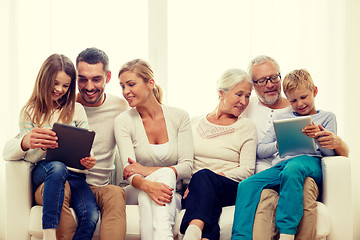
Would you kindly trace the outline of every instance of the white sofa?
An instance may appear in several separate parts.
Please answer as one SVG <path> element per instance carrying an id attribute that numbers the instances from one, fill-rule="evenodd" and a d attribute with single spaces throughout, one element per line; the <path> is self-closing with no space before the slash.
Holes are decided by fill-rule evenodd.
<path id="1" fill-rule="evenodd" d="M 323 191 L 321 198 L 322 203 L 318 203 L 318 209 L 319 213 L 317 229 L 317 239 L 338 240 L 353 240 L 353 224 L 351 204 L 351 192 L 350 159 L 342 157 L 327 157 L 322 159 L 323 175 L 324 180 Z M 30 180 L 31 164 L 22 160 L 17 161 L 7 161 L 5 165 L 6 193 L 6 228 L 5 239 L 10 240 L 41 239 L 42 235 L 41 224 L 41 214 L 42 208 L 39 206 L 33 206 L 31 184 Z M 128 205 L 126 210 L 127 216 L 127 228 L 126 239 L 131 240 L 140 239 L 139 228 L 139 214 L 137 206 L 132 206 Z M 231 230 L 234 210 L 234 206 L 223 208 L 223 212 L 219 221 L 221 228 L 221 239 L 230 239 Z M 177 216 L 174 231 L 177 235 L 182 215 L 184 210 Z M 98 227 L 93 238 L 98 240 Z"/>

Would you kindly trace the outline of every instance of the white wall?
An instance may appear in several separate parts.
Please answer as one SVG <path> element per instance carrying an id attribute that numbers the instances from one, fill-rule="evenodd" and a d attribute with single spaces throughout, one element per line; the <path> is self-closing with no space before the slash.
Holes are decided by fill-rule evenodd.
<path id="1" fill-rule="evenodd" d="M 236 67 L 247 70 L 248 63 L 251 59 L 260 54 L 265 54 L 274 57 L 279 62 L 283 76 L 293 69 L 304 68 L 309 70 L 319 90 L 316 102 L 317 108 L 331 110 L 337 115 L 340 136 L 343 130 L 344 79 L 345 19 L 345 4 L 340 0 L 329 1 L 325 0 L 314 1 L 310 0 L 292 1 L 285 0 L 267 1 L 261 0 L 247 1 L 229 0 L 225 1 L 189 0 L 169 1 L 168 26 L 168 73 L 169 77 L 168 88 L 168 100 L 171 105 L 175 105 L 188 110 L 191 115 L 197 115 L 201 111 L 212 111 L 217 102 L 215 87 L 218 78 L 227 68 Z M 335 90 L 339 96 L 340 101 L 332 98 Z"/>
<path id="2" fill-rule="evenodd" d="M 360 1 L 355 1 L 347 0 L 346 20 L 347 24 L 346 33 L 346 76 L 345 74 L 346 82 L 346 104 L 344 107 L 346 113 L 345 116 L 345 134 L 350 147 L 350 154 L 352 162 L 353 196 L 354 218 L 354 239 L 360 239 L 360 176 L 360 143 L 359 138 L 360 134 L 359 121 L 359 87 L 356 87 L 359 85 L 360 55 L 360 49 L 359 45 L 360 41 L 360 30 L 359 26 L 360 20 Z"/>
<path id="3" fill-rule="evenodd" d="M 13 44 L 14 37 L 10 30 L 13 21 L 12 14 L 11 0 L 0 1 L 0 32 L 1 36 L 0 45 L 0 53 L 1 51 L 0 64 L 1 79 L 0 81 L 3 91 L 0 95 L 1 111 L 1 118 L 5 118 L 9 120 L 15 120 L 15 116 L 6 116 L 10 111 L 11 105 L 5 104 L 7 100 L 12 98 L 14 91 L 10 88 L 9 79 L 12 79 L 13 65 L 11 56 Z M 5 210 L 5 200 L 4 196 L 5 192 L 4 187 L 5 187 L 4 182 L 4 163 L 2 160 L 2 152 L 5 139 L 9 137 L 6 126 L 3 124 L 6 123 L 2 120 L 0 125 L 0 129 L 1 135 L 5 135 L 4 137 L 0 137 L 0 152 L 1 156 L 0 163 L 0 240 L 5 239 L 5 220 L 4 216 Z"/>

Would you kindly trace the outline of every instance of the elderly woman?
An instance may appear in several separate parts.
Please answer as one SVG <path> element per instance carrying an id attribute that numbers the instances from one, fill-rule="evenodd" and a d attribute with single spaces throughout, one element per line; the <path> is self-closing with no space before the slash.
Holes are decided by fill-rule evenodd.
<path id="1" fill-rule="evenodd" d="M 219 102 L 215 110 L 205 115 L 192 119 L 192 124 L 194 144 L 194 160 L 193 175 L 187 189 L 184 194 L 182 204 L 186 211 L 180 227 L 180 232 L 184 234 L 184 240 L 203 239 L 219 239 L 220 231 L 218 221 L 223 207 L 235 204 L 238 183 L 254 174 L 256 154 L 256 146 L 257 142 L 255 125 L 249 120 L 239 116 L 248 105 L 253 85 L 248 74 L 242 70 L 238 69 L 230 69 L 223 74 L 218 82 L 217 89 L 219 96 Z"/>

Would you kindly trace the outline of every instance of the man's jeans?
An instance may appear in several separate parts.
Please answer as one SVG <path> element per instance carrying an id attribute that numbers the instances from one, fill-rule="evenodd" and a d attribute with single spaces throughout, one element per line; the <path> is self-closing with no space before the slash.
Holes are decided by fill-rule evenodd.
<path id="1" fill-rule="evenodd" d="M 64 187 L 66 180 L 68 181 L 71 189 L 71 205 L 74 209 L 78 219 L 78 226 L 73 239 L 91 239 L 97 223 L 99 216 L 95 198 L 90 188 L 86 182 L 86 175 L 81 173 L 76 173 L 69 171 L 63 163 L 55 161 L 50 162 L 40 161 L 36 165 L 32 173 L 32 177 L 33 189 L 37 189 L 44 181 L 43 202 L 43 229 L 58 228 L 60 220 L 60 216 L 64 198 Z"/>

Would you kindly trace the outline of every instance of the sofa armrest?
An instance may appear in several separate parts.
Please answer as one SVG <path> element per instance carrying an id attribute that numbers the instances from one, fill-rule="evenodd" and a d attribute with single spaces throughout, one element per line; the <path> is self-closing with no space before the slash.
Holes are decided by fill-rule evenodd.
<path id="1" fill-rule="evenodd" d="M 345 157 L 337 156 L 335 157 L 326 157 L 322 158 L 323 182 L 322 202 L 326 205 L 329 211 L 330 215 L 331 230 L 327 240 L 336 240 L 340 239 L 349 240 L 353 240 L 353 228 L 352 205 L 351 176 L 351 168 L 350 159 Z"/>
<path id="2" fill-rule="evenodd" d="M 5 161 L 5 197 L 6 211 L 5 215 L 6 231 L 6 239 L 29 239 L 28 226 L 30 211 L 32 204 L 31 172 L 32 164 L 28 162 L 21 160 L 16 161 Z"/>

